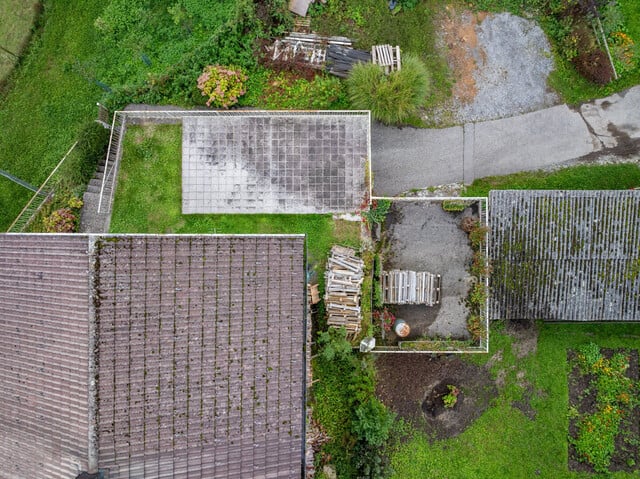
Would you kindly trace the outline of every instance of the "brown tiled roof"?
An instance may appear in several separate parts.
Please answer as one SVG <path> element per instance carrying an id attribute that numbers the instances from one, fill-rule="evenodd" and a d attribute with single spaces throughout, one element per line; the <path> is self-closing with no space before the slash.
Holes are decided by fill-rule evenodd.
<path id="1" fill-rule="evenodd" d="M 45 257 L 31 249 L 58 238 L 67 238 L 80 249 L 73 254 L 84 261 L 78 277 L 84 280 L 85 289 L 74 294 L 84 301 L 77 309 L 85 312 L 82 332 L 75 331 L 77 346 L 85 347 L 81 358 L 84 389 L 77 389 L 86 402 L 77 406 L 81 419 L 69 418 L 79 457 L 87 450 L 87 372 L 88 317 L 95 316 L 97 337 L 98 391 L 98 446 L 99 468 L 108 469 L 110 479 L 137 477 L 181 477 L 188 478 L 301 477 L 303 455 L 304 307 L 304 237 L 149 236 L 90 237 L 91 263 L 87 255 L 87 237 L 29 236 L 31 243 L 23 246 L 36 264 Z M 23 236 L 0 236 L 0 262 L 1 278 L 29 274 L 5 258 L 13 256 L 7 245 L 24 243 Z M 33 469 L 33 462 L 16 455 L 10 436 L 2 442 L 7 461 Z M 97 301 L 87 305 L 89 272 Z M 67 392 L 63 377 L 52 374 L 52 385 Z M 0 392 L 4 397 L 6 371 L 2 368 Z M 12 345 L 1 339 L 2 349 L 13 353 Z M 50 264 L 58 268 L 64 261 L 55 256 Z M 31 394 L 16 393 L 24 399 L 40 393 L 38 387 Z M 60 277 L 61 288 L 67 290 L 69 281 Z M 47 348 L 66 350 L 40 341 Z M 42 352 L 43 358 L 60 352 Z M 46 477 L 71 477 L 52 473 Z M 49 434 L 55 438 L 59 432 L 52 430 Z"/>
<path id="2" fill-rule="evenodd" d="M 71 478 L 87 467 L 86 461 L 88 444 L 87 390 L 88 372 L 88 265 L 86 237 L 63 235 L 0 235 L 0 477 L 31 478 L 35 470 L 38 477 L 57 478 Z"/>

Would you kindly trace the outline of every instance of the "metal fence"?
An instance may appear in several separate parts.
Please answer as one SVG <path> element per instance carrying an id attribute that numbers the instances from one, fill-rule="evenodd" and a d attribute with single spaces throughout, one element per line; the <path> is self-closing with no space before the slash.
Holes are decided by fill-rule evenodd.
<path id="1" fill-rule="evenodd" d="M 77 145 L 76 141 L 60 161 L 47 178 L 37 190 L 13 222 L 8 228 L 7 232 L 12 233 L 16 233 L 23 232 L 28 226 L 47 201 L 51 198 L 54 193 L 53 190 L 48 190 L 47 186 L 55 174 Z"/>

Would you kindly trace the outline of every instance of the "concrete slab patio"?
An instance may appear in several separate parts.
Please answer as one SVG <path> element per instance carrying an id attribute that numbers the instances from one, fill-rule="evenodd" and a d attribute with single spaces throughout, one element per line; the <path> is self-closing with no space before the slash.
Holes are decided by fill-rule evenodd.
<path id="1" fill-rule="evenodd" d="M 270 115 L 239 112 L 240 113 L 213 117 L 183 117 L 182 180 L 182 209 L 184 214 L 213 213 L 342 213 L 356 211 L 361 205 L 369 190 L 365 180 L 369 148 L 369 117 L 367 113 L 343 114 L 328 114 Z"/>

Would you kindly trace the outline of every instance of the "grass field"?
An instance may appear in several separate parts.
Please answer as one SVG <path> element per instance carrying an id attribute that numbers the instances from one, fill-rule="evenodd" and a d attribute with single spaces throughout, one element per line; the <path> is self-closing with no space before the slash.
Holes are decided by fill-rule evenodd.
<path id="1" fill-rule="evenodd" d="M 71 2 L 46 2 L 43 31 L 35 39 L 30 51 L 13 79 L 12 87 L 6 97 L 0 99 L 0 123 L 2 130 L 0 137 L 0 167 L 33 184 L 39 186 L 73 143 L 81 126 L 95 116 L 95 103 L 100 96 L 100 89 L 69 69 L 77 59 L 84 60 L 95 56 L 96 40 L 93 22 L 101 8 L 102 3 L 97 1 L 85 1 L 81 9 Z M 4 231 L 31 196 L 29 191 L 0 177 L 0 230 Z"/>
<path id="2" fill-rule="evenodd" d="M 17 61 L 30 36 L 36 12 L 36 2 L 21 0 L 0 0 L 0 83 L 10 73 Z"/>
<path id="3" fill-rule="evenodd" d="M 488 196 L 490 190 L 495 189 L 567 189 L 571 190 L 626 189 L 640 186 L 640 167 L 634 164 L 578 166 L 561 169 L 554 172 L 543 172 L 539 171 L 523 172 L 510 175 L 481 178 L 476 180 L 466 189 L 464 196 Z"/>
<path id="4" fill-rule="evenodd" d="M 129 127 L 125 138 L 123 159 L 121 164 L 111 223 L 111 233 L 236 233 L 264 234 L 269 233 L 306 233 L 308 237 L 308 248 L 310 263 L 323 263 L 330 247 L 335 242 L 356 246 L 359 242 L 360 223 L 334 221 L 330 215 L 182 215 L 181 210 L 181 126 L 159 125 L 147 127 Z"/>
<path id="5" fill-rule="evenodd" d="M 106 95 L 103 89 L 148 79 L 151 72 L 157 74 L 182 57 L 185 52 L 193 50 L 198 42 L 212 33 L 208 30 L 188 33 L 186 26 L 177 25 L 167 11 L 170 0 L 153 2 L 153 14 L 138 20 L 134 22 L 136 9 L 128 8 L 124 0 L 106 2 L 95 0 L 83 0 L 81 9 L 75 2 L 45 0 L 42 27 L 32 40 L 28 53 L 11 78 L 10 87 L 5 95 L 0 97 L 0 167 L 38 187 L 73 143 L 83 125 L 97 117 L 96 102 Z M 30 197 L 29 191 L 0 177 L 0 231 L 6 229 Z M 219 22 L 225 22 L 234 2 L 211 0 L 194 5 L 207 16 L 209 29 L 214 30 Z M 31 1 L 0 0 L 0 31 L 6 29 L 14 17 L 12 8 L 19 4 L 30 5 Z M 110 37 L 95 27 L 96 20 L 101 17 L 118 29 L 122 22 L 129 27 L 128 33 L 120 38 Z M 110 9 L 114 4 L 124 5 L 124 11 Z M 197 74 L 188 85 L 194 89 Z M 135 28 L 141 29 L 144 33 L 139 35 Z"/>
<path id="6" fill-rule="evenodd" d="M 531 478 L 589 478 L 595 475 L 568 472 L 567 436 L 568 432 L 568 399 L 566 351 L 584 343 L 593 342 L 603 347 L 614 348 L 622 347 L 637 348 L 640 343 L 640 324 L 562 324 L 538 323 L 539 335 L 536 353 L 519 360 L 512 349 L 512 337 L 504 333 L 504 323 L 498 321 L 492 327 L 490 354 L 473 356 L 470 360 L 485 364 L 495 353 L 500 353 L 501 359 L 495 359 L 490 371 L 493 377 L 503 373 L 506 378 L 505 384 L 488 410 L 462 434 L 452 439 L 432 442 L 423 434 L 416 432 L 409 441 L 396 448 L 392 456 L 393 477 L 405 479 L 440 478 L 456 479 Z M 513 402 L 528 398 L 532 396 L 531 405 L 536 412 L 536 420 L 531 420 L 513 406 Z M 610 478 L 638 477 L 637 474 L 613 473 Z M 528 381 L 538 393 L 532 394 L 521 386 Z"/>

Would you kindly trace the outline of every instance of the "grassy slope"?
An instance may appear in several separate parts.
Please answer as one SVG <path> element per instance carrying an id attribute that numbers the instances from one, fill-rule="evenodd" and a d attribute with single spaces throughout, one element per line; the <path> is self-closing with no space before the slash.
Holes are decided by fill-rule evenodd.
<path id="1" fill-rule="evenodd" d="M 0 38 L 0 46 L 16 55 L 20 55 L 21 51 L 30 34 L 36 10 L 33 4 L 36 2 L 30 2 L 22 0 L 0 0 Z M 17 60 L 14 56 L 4 51 L 0 50 L 0 82 L 12 70 Z"/>
<path id="2" fill-rule="evenodd" d="M 357 245 L 360 225 L 356 223 L 334 222 L 331 215 L 181 215 L 181 127 L 167 125 L 149 127 L 130 127 L 127 132 L 111 224 L 111 232 L 168 233 L 305 233 L 309 236 L 308 245 L 311 262 L 322 262 L 333 241 Z"/>
<path id="3" fill-rule="evenodd" d="M 537 353 L 520 361 L 511 350 L 511 338 L 501 333 L 502 323 L 495 323 L 494 327 L 490 355 L 474 356 L 473 361 L 485 362 L 498 351 L 502 351 L 503 360 L 495 363 L 491 370 L 494 378 L 500 370 L 507 370 L 506 384 L 493 404 L 473 425 L 457 438 L 431 443 L 420 432 L 392 455 L 392 464 L 395 470 L 393 477 L 406 479 L 419 478 L 526 478 L 530 477 L 555 478 L 581 478 L 594 477 L 589 474 L 568 473 L 567 468 L 568 401 L 566 351 L 583 343 L 592 341 L 604 347 L 638 347 L 640 339 L 640 324 L 539 324 L 540 331 Z M 532 400 L 532 406 L 538 412 L 535 421 L 529 419 L 511 405 L 513 401 L 527 398 L 516 377 L 519 371 L 526 373 L 526 378 L 541 394 Z M 622 473 L 611 474 L 613 478 L 633 477 Z"/>
<path id="4" fill-rule="evenodd" d="M 465 191 L 465 196 L 488 196 L 489 191 L 493 189 L 563 189 L 586 190 L 609 189 L 625 189 L 640 186 L 640 167 L 634 164 L 620 164 L 614 165 L 577 166 L 563 169 L 550 173 L 544 173 L 539 171 L 518 173 L 504 176 L 488 177 L 475 180 Z"/>
<path id="5" fill-rule="evenodd" d="M 93 21 L 103 7 L 102 1 L 84 1 L 81 9 L 72 2 L 45 2 L 44 27 L 41 35 L 35 38 L 31 50 L 16 75 L 13 87 L 7 96 L 0 103 L 0 123 L 2 130 L 0 137 L 0 168 L 7 170 L 33 184 L 38 185 L 44 180 L 74 141 L 80 125 L 95 116 L 95 103 L 101 94 L 99 89 L 68 69 L 75 60 L 83 60 L 91 57 L 97 40 L 94 32 Z M 0 230 L 4 231 L 19 212 L 30 196 L 28 190 L 2 179 L 0 183 Z"/>

